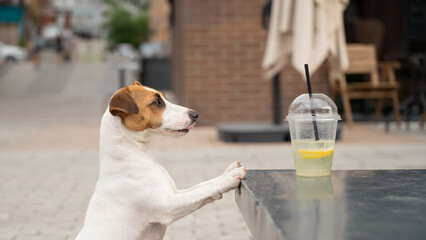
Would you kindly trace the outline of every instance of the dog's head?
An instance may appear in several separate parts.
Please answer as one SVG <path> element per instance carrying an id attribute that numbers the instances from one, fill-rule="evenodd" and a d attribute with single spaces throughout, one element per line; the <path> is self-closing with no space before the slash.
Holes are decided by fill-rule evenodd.
<path id="1" fill-rule="evenodd" d="M 138 82 L 134 82 L 134 83 L 126 87 L 119 89 L 112 97 L 109 104 L 109 112 L 114 116 L 121 117 L 121 123 L 125 126 L 127 130 L 134 132 L 146 132 L 159 133 L 174 136 L 182 136 L 190 131 L 198 118 L 198 114 L 196 111 L 168 102 L 163 94 L 156 90 L 143 86 Z"/>

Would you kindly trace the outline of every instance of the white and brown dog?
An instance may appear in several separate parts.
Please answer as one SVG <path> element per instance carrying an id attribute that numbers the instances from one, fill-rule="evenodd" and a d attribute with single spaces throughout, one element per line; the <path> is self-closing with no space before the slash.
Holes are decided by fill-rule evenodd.
<path id="1" fill-rule="evenodd" d="M 247 168 L 241 166 L 238 161 L 231 164 L 222 175 L 214 179 L 201 183 L 189 189 L 178 190 L 168 172 L 159 164 L 155 160 L 149 149 L 150 137 L 156 134 L 176 136 L 183 136 L 192 128 L 198 116 L 197 112 L 168 102 L 162 93 L 136 82 L 126 87 L 118 90 L 111 98 L 109 106 L 102 119 L 100 138 L 100 171 L 99 178 L 88 208 L 83 228 L 75 240 L 141 240 L 162 239 L 166 230 L 166 226 L 198 209 L 208 203 L 221 198 L 223 193 L 227 192 L 237 187 L 246 174 Z"/>

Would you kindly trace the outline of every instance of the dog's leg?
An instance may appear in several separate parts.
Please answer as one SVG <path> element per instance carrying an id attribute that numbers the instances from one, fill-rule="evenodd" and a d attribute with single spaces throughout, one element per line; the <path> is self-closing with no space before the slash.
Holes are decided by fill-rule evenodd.
<path id="1" fill-rule="evenodd" d="M 241 167 L 241 161 L 235 161 L 229 165 L 222 175 L 204 182 L 202 182 L 190 188 L 186 189 L 177 190 L 178 193 L 183 193 L 188 192 L 203 186 L 209 185 L 217 181 L 225 175 L 231 171 L 236 168 Z"/>
<path id="2" fill-rule="evenodd" d="M 231 170 L 220 177 L 214 182 L 202 185 L 189 191 L 181 193 L 177 193 L 169 196 L 165 199 L 163 206 L 158 206 L 159 211 L 157 211 L 156 217 L 156 222 L 167 225 L 191 213 L 208 203 L 221 198 L 223 193 L 227 192 L 237 187 L 246 174 L 247 168 L 243 167 L 238 167 Z"/>

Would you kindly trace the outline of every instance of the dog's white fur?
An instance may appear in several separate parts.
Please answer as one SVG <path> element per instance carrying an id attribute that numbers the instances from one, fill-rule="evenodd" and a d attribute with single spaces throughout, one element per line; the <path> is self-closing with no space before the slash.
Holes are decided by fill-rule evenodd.
<path id="1" fill-rule="evenodd" d="M 155 134 L 168 135 L 184 135 L 183 133 L 172 131 L 190 127 L 194 123 L 188 116 L 189 109 L 171 103 L 162 97 L 166 104 L 163 114 L 161 127 L 154 129 L 149 129 L 139 132 L 133 132 L 129 130 L 122 124 L 120 117 L 114 116 L 107 110 L 103 116 L 101 125 L 100 146 L 100 170 L 98 182 L 88 208 L 83 228 L 75 240 L 141 240 L 162 239 L 166 230 L 166 226 L 198 209 L 208 203 L 221 198 L 222 194 L 235 188 L 245 176 L 247 168 L 241 167 L 239 162 L 232 163 L 221 176 L 206 182 L 201 183 L 189 189 L 183 190 L 178 190 L 168 172 L 159 164 L 155 160 L 149 148 L 151 136 Z"/>

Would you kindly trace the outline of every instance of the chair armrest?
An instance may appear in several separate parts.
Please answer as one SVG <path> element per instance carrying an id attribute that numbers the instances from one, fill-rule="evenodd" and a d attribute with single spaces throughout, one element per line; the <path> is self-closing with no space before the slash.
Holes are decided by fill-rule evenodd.
<path id="1" fill-rule="evenodd" d="M 394 69 L 400 69 L 401 67 L 401 65 L 399 61 L 379 61 L 378 63 L 378 67 L 381 69 L 391 68 Z"/>
<path id="2" fill-rule="evenodd" d="M 393 84 L 397 83 L 395 75 L 395 69 L 399 69 L 401 66 L 401 65 L 399 61 L 388 61 L 384 62 L 379 62 L 378 65 L 380 72 L 380 80 L 381 82 L 385 82 L 387 81 Z"/>

